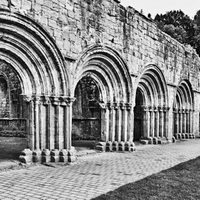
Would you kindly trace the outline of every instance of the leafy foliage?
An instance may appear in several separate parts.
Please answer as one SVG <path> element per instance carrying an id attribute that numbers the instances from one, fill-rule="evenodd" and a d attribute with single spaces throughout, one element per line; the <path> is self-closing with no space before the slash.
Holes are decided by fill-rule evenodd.
<path id="1" fill-rule="evenodd" d="M 200 55 L 200 10 L 198 11 L 194 17 L 194 19 L 190 19 L 190 17 L 186 15 L 180 10 L 177 11 L 173 10 L 175 11 L 170 11 L 165 14 L 157 14 L 154 19 L 160 29 L 168 34 L 180 42 L 184 44 L 188 44 L 195 48 L 198 54 Z"/>
<path id="2" fill-rule="evenodd" d="M 175 11 L 170 11 L 163 15 L 164 14 L 159 15 L 159 14 L 156 15 L 154 19 L 160 29 L 168 34 L 177 40 L 182 43 L 186 43 L 191 45 L 194 46 L 194 41 L 193 39 L 195 30 L 194 29 L 193 20 L 191 20 L 189 16 L 185 15 L 181 10 L 176 11 L 174 10 Z"/>

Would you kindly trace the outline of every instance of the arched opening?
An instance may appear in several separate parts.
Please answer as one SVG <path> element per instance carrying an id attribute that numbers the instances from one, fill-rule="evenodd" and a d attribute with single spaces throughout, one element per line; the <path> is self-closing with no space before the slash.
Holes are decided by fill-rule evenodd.
<path id="1" fill-rule="evenodd" d="M 181 138 L 183 135 L 183 139 L 184 138 L 186 134 L 188 138 L 189 137 L 188 135 L 192 133 L 193 133 L 193 120 L 194 104 L 194 100 L 193 93 L 191 85 L 188 80 L 183 80 L 179 85 L 177 89 L 174 101 L 173 108 L 173 121 L 174 133 L 173 135 L 177 138 Z"/>
<path id="2" fill-rule="evenodd" d="M 133 119 L 132 115 L 133 111 L 132 102 L 132 86 L 131 77 L 128 70 L 127 66 L 123 60 L 117 52 L 110 48 L 105 46 L 96 45 L 87 49 L 87 50 L 79 60 L 74 68 L 74 77 L 76 77 L 73 81 L 73 89 L 76 99 L 73 110 L 75 110 L 77 106 L 86 102 L 86 110 L 89 116 L 94 118 L 92 122 L 90 119 L 90 124 L 91 130 L 97 133 L 90 133 L 92 136 L 95 135 L 95 138 L 99 138 L 105 142 L 122 142 L 133 141 L 133 124 L 128 121 Z M 93 92 L 93 98 L 96 94 L 95 101 L 91 100 L 88 94 L 84 94 L 84 89 L 80 89 L 87 87 L 83 83 L 88 81 L 91 82 L 87 90 L 89 93 Z M 83 108 L 80 108 L 81 112 L 83 112 Z M 75 125 L 75 117 L 73 121 Z M 81 130 L 77 130 L 78 133 Z M 94 130 L 97 128 L 99 130 Z"/>
<path id="3" fill-rule="evenodd" d="M 30 18 L 19 13 L 15 13 L 2 9 L 0 12 L 0 19 L 2 23 L 0 25 L 0 31 L 2 35 L 0 42 L 0 72 L 7 82 L 9 97 L 9 119 L 5 122 L 10 124 L 9 120 L 18 120 L 18 125 L 20 120 L 25 118 L 26 122 L 26 131 L 27 137 L 26 144 L 26 149 L 30 149 L 28 157 L 24 152 L 23 162 L 27 162 L 26 159 L 32 159 L 32 153 L 35 152 L 36 158 L 41 160 L 41 152 L 44 148 L 50 150 L 55 149 L 59 150 L 64 149 L 70 150 L 71 146 L 71 130 L 72 112 L 71 107 L 73 99 L 70 95 L 68 73 L 65 66 L 65 62 L 61 52 L 55 43 L 55 41 L 42 26 Z M 15 123 L 12 122 L 13 128 Z"/>
<path id="4" fill-rule="evenodd" d="M 143 109 L 144 101 L 142 93 L 142 91 L 138 88 L 136 92 L 136 99 L 134 111 L 135 115 L 134 122 L 134 141 L 138 141 L 142 136 L 143 130 L 142 132 L 143 124 Z"/>
<path id="5" fill-rule="evenodd" d="M 73 104 L 72 121 L 72 145 L 76 147 L 79 146 L 86 146 L 92 147 L 94 146 L 92 145 L 101 140 L 101 110 L 99 105 L 100 99 L 99 89 L 97 84 L 93 78 L 89 76 L 84 76 L 78 83 L 75 90 L 75 100 Z"/>
<path id="6" fill-rule="evenodd" d="M 168 134 L 167 126 L 168 120 L 168 95 L 166 83 L 163 75 L 161 70 L 157 67 L 153 65 L 148 65 L 144 70 L 140 77 L 138 79 L 138 84 L 135 97 L 135 110 L 134 117 L 135 115 L 134 126 L 134 140 L 154 138 L 166 138 Z"/>

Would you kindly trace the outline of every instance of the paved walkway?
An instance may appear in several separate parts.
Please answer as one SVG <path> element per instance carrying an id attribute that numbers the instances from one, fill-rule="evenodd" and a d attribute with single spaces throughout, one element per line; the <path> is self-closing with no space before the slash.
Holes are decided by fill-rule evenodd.
<path id="1" fill-rule="evenodd" d="M 8 200 L 17 199 L 32 199 L 49 199 L 47 200 L 56 199 L 79 199 L 77 200 L 86 199 L 90 199 L 117 188 L 127 183 L 136 181 L 154 173 L 158 173 L 160 171 L 171 167 L 182 162 L 195 158 L 200 155 L 200 139 L 196 139 L 175 143 L 177 144 L 161 145 L 154 145 L 138 146 L 136 152 L 130 153 L 104 153 L 96 154 L 80 157 L 77 164 L 48 166 L 40 165 L 31 167 L 27 169 L 13 170 L 0 173 L 0 200 L 10 199 Z"/>

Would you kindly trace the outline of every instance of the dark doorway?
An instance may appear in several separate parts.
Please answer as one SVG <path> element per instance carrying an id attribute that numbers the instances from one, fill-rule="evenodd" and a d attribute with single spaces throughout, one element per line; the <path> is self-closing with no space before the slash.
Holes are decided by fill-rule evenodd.
<path id="1" fill-rule="evenodd" d="M 73 105 L 73 116 L 72 137 L 72 144 L 75 146 L 84 146 L 92 148 L 95 144 L 96 142 L 100 141 L 101 137 L 101 121 L 100 123 L 101 115 L 101 111 L 99 105 L 99 90 L 97 85 L 93 78 L 92 78 L 88 76 L 84 76 L 79 82 L 75 90 L 75 97 L 76 99 Z"/>
<path id="2" fill-rule="evenodd" d="M 141 138 L 142 134 L 143 117 L 143 97 L 142 93 L 140 89 L 137 89 L 136 94 L 136 104 L 134 110 L 135 117 L 134 118 L 134 141 L 138 141 Z"/>

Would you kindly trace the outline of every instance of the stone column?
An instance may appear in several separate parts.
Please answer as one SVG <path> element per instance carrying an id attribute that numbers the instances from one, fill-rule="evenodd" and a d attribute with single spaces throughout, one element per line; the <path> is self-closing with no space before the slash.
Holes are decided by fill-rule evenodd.
<path id="1" fill-rule="evenodd" d="M 144 121 L 143 120 L 144 124 L 143 126 L 147 128 L 144 129 L 145 133 L 144 131 L 144 137 L 150 137 L 151 126 L 150 122 L 151 124 L 150 113 L 150 107 L 144 107 L 145 116 L 145 120 Z"/>
<path id="2" fill-rule="evenodd" d="M 160 120 L 161 130 L 160 128 L 161 131 L 160 136 L 161 138 L 164 137 L 164 124 L 165 120 L 164 111 L 164 107 L 161 107 L 160 112 Z"/>
<path id="3" fill-rule="evenodd" d="M 110 103 L 108 103 L 108 106 L 107 104 L 109 111 L 109 141 L 113 142 L 115 139 L 115 131 L 116 115 L 116 110 L 114 108 L 114 104 Z"/>
<path id="4" fill-rule="evenodd" d="M 150 111 L 151 121 L 151 131 L 150 136 L 153 137 L 154 137 L 155 133 L 155 114 L 154 107 L 151 107 Z"/>
<path id="5" fill-rule="evenodd" d="M 164 121 L 165 125 L 164 123 L 165 131 L 165 136 L 169 139 L 170 138 L 169 131 L 168 126 L 169 128 L 168 124 L 169 126 L 169 110 L 170 108 L 169 107 L 165 107 L 165 123 Z"/>
<path id="6" fill-rule="evenodd" d="M 39 124 L 39 111 L 40 97 L 36 96 L 33 97 L 34 105 L 34 115 L 35 119 L 34 119 L 35 135 L 35 150 L 39 150 L 40 148 L 40 139 L 39 126 L 40 122 Z"/>
<path id="7" fill-rule="evenodd" d="M 191 117 L 190 115 L 190 133 L 193 133 L 193 121 L 194 115 L 193 117 L 194 113 L 194 110 L 192 109 L 190 113 Z"/>
<path id="8" fill-rule="evenodd" d="M 101 108 L 101 139 L 106 142 L 108 141 L 109 127 L 109 111 L 106 105 L 104 104 L 106 103 L 99 103 L 99 104 Z"/>
<path id="9" fill-rule="evenodd" d="M 71 138 L 72 132 L 72 105 L 75 100 L 75 98 L 71 97 L 67 97 L 67 99 L 65 99 L 67 104 L 66 108 L 65 117 L 66 126 L 65 129 L 66 127 L 65 131 L 66 129 L 65 136 L 66 140 L 64 141 L 66 142 L 64 146 L 67 148 L 64 148 L 70 150 L 71 148 L 72 136 Z"/>
<path id="10" fill-rule="evenodd" d="M 190 121 L 189 110 L 188 108 L 186 111 L 187 122 L 187 126 L 186 133 L 190 133 L 190 130 L 189 132 L 190 128 L 189 125 L 190 127 Z"/>
<path id="11" fill-rule="evenodd" d="M 59 98 L 54 96 L 52 97 L 51 98 L 51 103 L 53 107 L 54 111 L 54 117 L 53 115 L 54 121 L 54 145 L 55 143 L 54 147 L 55 149 L 59 149 L 59 143 L 60 145 L 59 140 Z"/>
<path id="12" fill-rule="evenodd" d="M 131 103 L 127 103 L 126 106 L 128 116 L 127 119 L 127 141 L 132 142 L 133 142 L 133 138 L 134 122 L 134 110 Z"/>
<path id="13" fill-rule="evenodd" d="M 40 132 L 41 136 L 41 149 L 47 149 L 48 147 L 48 139 L 47 135 L 48 131 L 47 128 L 49 123 L 48 122 L 48 109 L 50 102 L 49 96 L 42 96 L 41 99 L 43 104 L 40 105 L 40 128 L 41 134 Z"/>
<path id="14" fill-rule="evenodd" d="M 27 148 L 28 148 L 32 150 L 34 150 L 34 105 L 32 99 L 32 97 L 30 96 L 22 95 L 23 97 L 24 102 L 26 102 L 27 106 Z"/>
<path id="15" fill-rule="evenodd" d="M 122 141 L 126 142 L 127 140 L 127 112 L 125 103 L 121 102 L 120 105 L 122 112 L 122 128 L 121 137 L 121 141 Z"/>
<path id="16" fill-rule="evenodd" d="M 156 133 L 156 137 L 159 137 L 160 129 L 160 108 L 158 105 L 156 114 L 157 116 L 157 123 L 156 126 L 157 124 Z"/>
<path id="17" fill-rule="evenodd" d="M 122 124 L 122 114 L 119 104 L 116 104 L 114 107 L 116 111 L 116 125 L 115 132 L 116 130 L 115 135 L 115 141 L 116 141 L 120 142 L 121 140 L 121 130 L 122 126 L 121 128 Z"/>
<path id="18" fill-rule="evenodd" d="M 180 117 L 180 130 L 179 130 L 182 135 L 183 131 L 183 109 L 180 109 L 180 113 L 179 111 Z"/>

